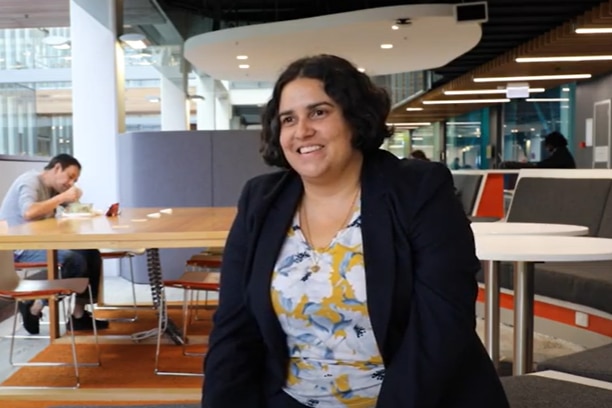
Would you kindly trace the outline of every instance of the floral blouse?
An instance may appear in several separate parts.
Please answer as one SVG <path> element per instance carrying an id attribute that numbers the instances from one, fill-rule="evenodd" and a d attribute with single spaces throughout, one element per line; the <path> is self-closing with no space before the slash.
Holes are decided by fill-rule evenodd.
<path id="1" fill-rule="evenodd" d="M 304 405 L 317 408 L 329 407 L 374 408 L 385 371 L 370 322 L 366 299 L 366 287 L 362 247 L 360 206 L 358 201 L 348 224 L 337 233 L 327 248 L 313 251 L 304 236 L 299 224 L 299 215 L 296 214 L 274 268 L 271 286 L 271 296 L 274 309 L 287 338 L 290 361 L 288 377 L 284 391 Z"/>

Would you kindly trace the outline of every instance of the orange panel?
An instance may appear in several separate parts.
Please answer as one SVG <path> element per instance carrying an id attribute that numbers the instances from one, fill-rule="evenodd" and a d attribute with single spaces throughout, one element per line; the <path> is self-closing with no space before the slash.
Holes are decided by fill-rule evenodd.
<path id="1" fill-rule="evenodd" d="M 536 300 L 534 303 L 534 315 L 538 317 L 597 333 L 612 338 L 612 320 L 587 313 L 588 317 L 588 327 L 579 326 L 575 324 L 575 316 L 576 310 Z M 500 306 L 505 309 L 513 310 L 513 294 L 500 293 Z M 477 300 L 484 303 L 484 288 L 479 288 Z"/>
<path id="2" fill-rule="evenodd" d="M 485 183 L 480 201 L 477 203 L 476 216 L 487 217 L 495 217 L 504 218 L 504 174 L 498 174 L 488 173 L 485 179 Z"/>

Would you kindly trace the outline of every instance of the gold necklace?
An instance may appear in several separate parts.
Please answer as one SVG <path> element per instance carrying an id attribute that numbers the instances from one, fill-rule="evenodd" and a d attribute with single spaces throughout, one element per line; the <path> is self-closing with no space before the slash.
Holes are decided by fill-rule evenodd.
<path id="1" fill-rule="evenodd" d="M 319 251 L 315 247 L 311 239 L 310 230 L 307 213 L 305 206 L 301 203 L 299 210 L 304 225 L 303 226 L 302 231 L 307 244 L 311 252 L 311 257 L 313 261 L 310 267 L 310 272 L 315 273 L 320 270 L 319 261 Z M 338 228 L 336 229 L 336 233 L 341 230 L 344 226 L 348 224 L 353 213 L 353 210 L 360 190 L 361 189 L 357 188 L 349 206 L 348 211 L 342 222 Z M 332 241 L 335 236 L 332 237 Z"/>

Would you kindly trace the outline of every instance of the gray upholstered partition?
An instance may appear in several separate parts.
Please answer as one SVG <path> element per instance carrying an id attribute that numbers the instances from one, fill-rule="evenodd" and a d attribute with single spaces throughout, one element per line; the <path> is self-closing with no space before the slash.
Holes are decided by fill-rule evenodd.
<path id="1" fill-rule="evenodd" d="M 118 146 L 119 190 L 120 203 L 122 207 L 181 207 L 204 206 L 235 206 L 243 184 L 250 178 L 274 170 L 264 164 L 258 152 L 259 146 L 259 131 L 232 131 L 185 131 L 128 133 L 119 135 Z M 160 251 L 163 273 L 165 278 L 174 278 L 182 273 L 185 260 L 198 249 L 165 249 Z M 147 282 L 146 261 L 143 257 L 136 257 L 135 262 L 135 281 L 140 282 Z M 121 274 L 126 276 L 123 269 Z"/>

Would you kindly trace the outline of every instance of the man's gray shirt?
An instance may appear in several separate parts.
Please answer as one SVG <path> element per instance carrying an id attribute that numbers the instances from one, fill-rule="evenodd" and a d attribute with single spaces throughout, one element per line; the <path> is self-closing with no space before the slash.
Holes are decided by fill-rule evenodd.
<path id="1" fill-rule="evenodd" d="M 32 170 L 23 174 L 16 179 L 10 187 L 5 196 L 0 207 L 0 220 L 6 220 L 9 226 L 12 226 L 25 223 L 24 215 L 26 211 L 32 204 L 50 199 L 54 195 L 50 189 L 45 187 L 41 179 L 41 171 Z M 51 218 L 55 215 L 55 210 L 38 218 L 39 219 Z"/>

